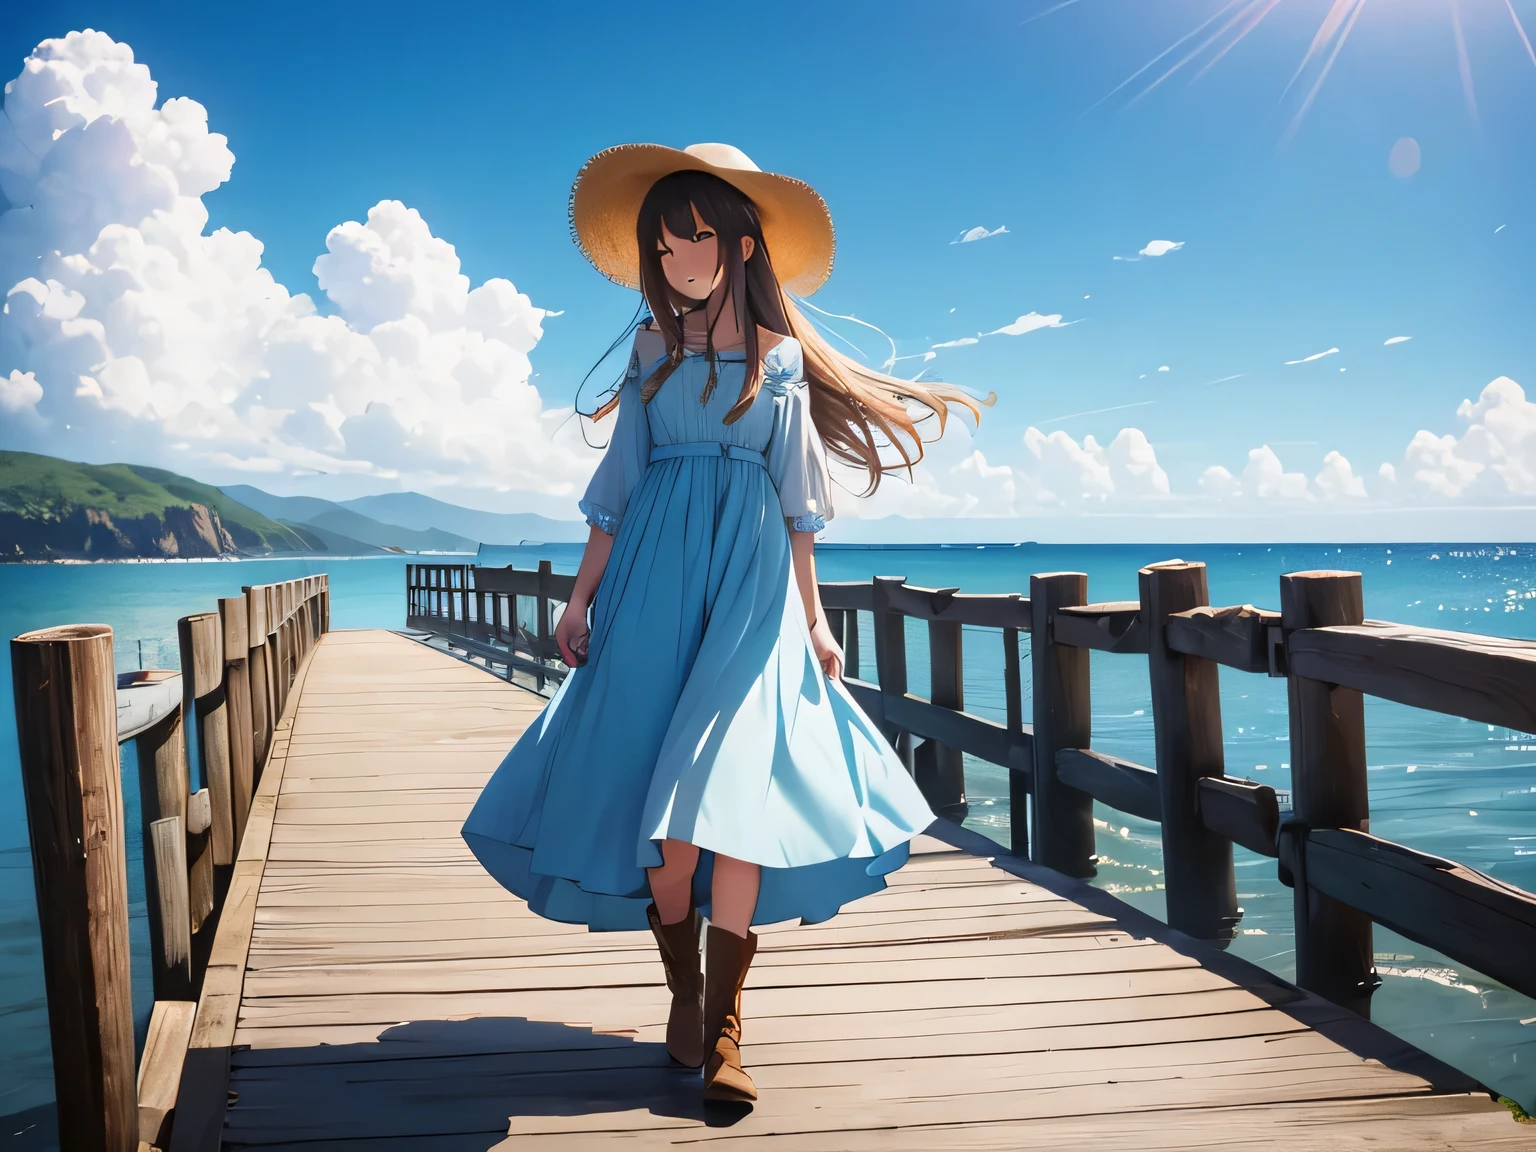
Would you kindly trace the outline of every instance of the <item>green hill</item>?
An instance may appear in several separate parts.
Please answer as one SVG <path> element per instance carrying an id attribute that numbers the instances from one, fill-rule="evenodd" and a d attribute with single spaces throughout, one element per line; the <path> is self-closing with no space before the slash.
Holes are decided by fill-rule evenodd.
<path id="1" fill-rule="evenodd" d="M 257 513 L 213 488 L 166 470 L 125 464 L 89 465 L 31 453 L 0 450 L 0 556 L 9 559 L 50 558 L 195 557 L 313 551 L 318 540 Z"/>

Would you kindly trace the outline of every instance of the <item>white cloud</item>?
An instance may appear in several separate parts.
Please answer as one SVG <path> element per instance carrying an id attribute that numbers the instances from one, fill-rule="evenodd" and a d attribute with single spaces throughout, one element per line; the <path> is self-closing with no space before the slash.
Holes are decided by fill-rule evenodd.
<path id="1" fill-rule="evenodd" d="M 529 353 L 541 336 L 544 312 L 503 278 L 472 287 L 453 250 L 414 210 L 391 200 L 332 230 L 314 270 L 336 313 L 321 317 L 307 296 L 289 293 L 262 265 L 262 244 L 251 235 L 220 229 L 208 235 L 202 196 L 229 178 L 234 158 L 223 137 L 209 131 L 203 106 L 183 98 L 155 107 L 156 83 L 127 46 L 90 31 L 42 43 L 8 87 L 0 127 L 0 190 L 13 209 L 0 214 L 0 362 L 15 369 L 3 388 L 5 409 L 35 412 L 25 446 L 78 459 L 149 458 L 181 470 L 313 470 L 377 475 L 424 488 L 448 483 L 560 493 L 574 490 L 596 459 L 568 432 L 554 434 L 565 412 L 548 410 L 530 379 Z M 21 443 L 22 429 L 15 420 L 0 427 L 0 440 Z"/>
<path id="2" fill-rule="evenodd" d="M 1009 229 L 1004 225 L 995 229 L 989 230 L 983 226 L 974 227 L 963 232 L 955 239 L 949 243 L 953 244 L 969 243 L 1007 233 Z"/>
<path id="3" fill-rule="evenodd" d="M 1033 311 L 1019 317 L 1013 322 L 985 334 L 1017 336 L 1045 328 L 1057 328 L 1067 326 L 1063 321 L 1062 314 L 1042 315 Z"/>
<path id="4" fill-rule="evenodd" d="M 1412 340 L 1412 336 L 1394 336 L 1384 340 L 1384 346 L 1388 346 Z"/>
<path id="5" fill-rule="evenodd" d="M 839 519 L 875 519 L 891 515 L 923 519 L 1014 516 L 1019 511 L 1018 492 L 1020 477 L 1008 464 L 992 464 L 976 446 L 969 428 L 957 421 L 951 421 L 943 439 L 926 445 L 924 458 L 909 480 L 904 473 L 887 474 L 874 496 L 856 499 L 851 493 L 864 490 L 865 475 L 834 463 L 834 478 L 850 493 L 837 495 L 834 508 Z"/>
<path id="6" fill-rule="evenodd" d="M 1162 365 L 1156 370 L 1161 373 L 1166 372 L 1171 372 L 1171 367 L 1167 365 Z"/>
<path id="7" fill-rule="evenodd" d="M 1490 497 L 1536 497 L 1536 404 L 1528 400 L 1519 384 L 1507 377 L 1500 377 L 1487 384 L 1475 403 L 1464 399 L 1456 413 L 1468 424 L 1460 438 L 1450 433 L 1438 436 L 1427 430 L 1420 430 L 1407 446 L 1401 473 L 1419 490 L 1443 498 L 1456 498 L 1477 489 Z"/>
<path id="8" fill-rule="evenodd" d="M 1123 428 L 1105 449 L 1089 434 L 1080 444 L 1061 429 L 1047 434 L 1031 426 L 1023 436 L 1026 453 L 1022 470 L 1029 481 L 1027 488 L 1037 503 L 1069 503 L 1086 499 L 1135 498 L 1168 496 L 1170 488 L 1166 472 L 1158 465 L 1153 447 L 1139 428 Z"/>
<path id="9" fill-rule="evenodd" d="M 964 346 L 979 343 L 978 337 L 962 337 L 956 339 L 935 344 L 931 346 L 933 349 Z"/>
<path id="10" fill-rule="evenodd" d="M 1339 353 L 1340 349 L 1335 346 L 1325 351 L 1309 355 L 1300 359 L 1284 362 L 1288 366 L 1312 362 L 1323 358 L 1327 356 Z"/>
<path id="11" fill-rule="evenodd" d="M 41 419 L 36 410 L 37 402 L 42 399 L 43 392 L 33 373 L 13 369 L 8 377 L 0 378 L 0 410 L 6 413 L 9 418 L 24 421 L 34 426 L 40 423 Z"/>
<path id="12" fill-rule="evenodd" d="M 1241 473 L 1237 476 L 1219 464 L 1207 467 L 1199 478 L 1198 489 L 1207 496 L 1217 499 L 1303 500 L 1310 498 L 1309 483 L 1304 473 L 1286 472 L 1278 456 L 1268 444 L 1249 451 L 1247 462 Z M 1330 482 L 1348 487 L 1348 482 L 1337 474 L 1338 464 L 1332 464 L 1334 471 L 1329 471 L 1329 464 L 1335 456 L 1349 475 L 1348 461 L 1335 452 L 1330 454 L 1324 470 Z"/>
<path id="13" fill-rule="evenodd" d="M 1198 483 L 1200 490 L 1218 499 L 1239 495 L 1239 489 L 1236 479 L 1228 469 L 1219 465 L 1213 465 L 1206 468 L 1200 477 Z"/>
<path id="14" fill-rule="evenodd" d="M 1117 255 L 1111 258 L 1116 261 L 1135 262 L 1148 257 L 1153 258 L 1160 257 L 1184 247 L 1184 242 L 1180 241 L 1160 240 L 1152 240 L 1134 256 L 1125 256 Z"/>
<path id="15" fill-rule="evenodd" d="M 1335 449 L 1325 456 L 1322 468 L 1313 481 L 1317 489 L 1325 499 L 1362 499 L 1368 496 L 1362 478 L 1354 473 L 1349 461 Z"/>
<path id="16" fill-rule="evenodd" d="M 1248 462 L 1240 476 L 1243 494 L 1262 499 L 1273 499 L 1292 500 L 1305 499 L 1309 495 L 1307 476 L 1298 472 L 1285 472 L 1278 456 L 1267 444 L 1249 451 Z"/>

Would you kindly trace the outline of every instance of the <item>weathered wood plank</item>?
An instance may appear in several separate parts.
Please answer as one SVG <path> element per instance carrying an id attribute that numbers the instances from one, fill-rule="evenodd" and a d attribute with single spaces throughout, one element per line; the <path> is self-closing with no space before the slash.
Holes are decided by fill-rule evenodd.
<path id="1" fill-rule="evenodd" d="M 1445 1102 L 1431 1082 L 1397 1067 L 1391 1043 L 1352 1048 L 1332 1022 L 1349 1015 L 1269 979 L 1249 988 L 1126 911 L 1090 910 L 1079 897 L 990 865 L 968 839 L 921 840 L 888 887 L 819 926 L 767 925 L 746 988 L 746 1057 L 765 1092 L 757 1110 L 730 1127 L 708 1127 L 698 1104 L 696 1078 L 669 1068 L 661 1045 L 669 998 L 648 933 L 597 933 L 540 919 L 481 872 L 456 827 L 510 743 L 544 701 L 430 650 L 397 638 L 337 633 L 316 649 L 273 747 L 282 786 L 258 789 L 224 917 L 250 921 L 243 940 L 217 949 L 209 976 L 226 988 L 199 1008 L 243 1050 L 231 1054 L 230 1146 L 485 1148 L 506 1137 L 516 1146 L 582 1147 L 626 1140 L 642 1147 L 706 1141 L 802 1149 L 929 1146 L 940 1120 L 946 1147 L 1027 1131 L 1053 1147 L 1060 1132 L 1088 1144 L 1106 1111 L 1128 1110 L 1146 1131 L 1148 1113 L 1191 1119 L 1184 1148 L 1217 1147 L 1257 1107 L 1288 1118 L 1312 1116 L 1332 1097 L 1353 1117 L 1402 1095 Z M 1461 1117 L 1467 1133 L 1497 1114 L 1486 1101 L 1427 1115 Z M 402 681 L 432 683 L 427 719 Z"/>
<path id="2" fill-rule="evenodd" d="M 1161 819 L 1162 806 L 1156 771 L 1130 761 L 1085 749 L 1063 748 L 1056 753 L 1057 777 L 1074 788 L 1087 793 L 1110 807 L 1148 820 L 1157 821 Z"/>
<path id="3" fill-rule="evenodd" d="M 112 629 L 105 625 L 76 625 L 28 632 L 11 640 L 11 662 L 20 767 L 25 800 L 49 1011 L 49 1026 L 61 1145 L 73 1149 L 124 1149 L 137 1145 L 133 1022 L 128 965 L 129 939 L 125 830 L 117 728 Z"/>
<path id="4" fill-rule="evenodd" d="M 1172 651 L 1205 659 L 1243 671 L 1262 674 L 1271 671 L 1270 645 L 1277 637 L 1281 622 L 1279 613 L 1260 609 L 1245 604 L 1225 607 L 1199 606 L 1169 615 L 1165 623 L 1166 644 Z"/>
<path id="5" fill-rule="evenodd" d="M 1277 855 L 1276 841 L 1280 820 L 1278 800 L 1274 789 L 1253 781 L 1223 776 L 1201 778 L 1198 783 L 1198 800 L 1200 816 L 1206 828 L 1260 854 L 1273 857 Z"/>
<path id="6" fill-rule="evenodd" d="M 1536 641 L 1500 638 L 1370 621 L 1357 624 L 1306 628 L 1286 635 L 1287 663 L 1295 675 L 1339 685 L 1396 702 L 1526 732 L 1536 731 Z"/>
<path id="7" fill-rule="evenodd" d="M 1360 573 L 1321 571 L 1281 576 L 1282 619 L 1286 644 L 1293 804 L 1296 821 L 1309 828 L 1368 829 L 1369 807 L 1363 700 L 1358 689 L 1304 675 L 1291 657 L 1291 638 L 1299 631 L 1359 624 L 1363 619 L 1363 595 Z M 1303 854 L 1301 872 L 1292 872 L 1297 891 L 1295 914 L 1298 983 L 1366 1016 L 1376 983 L 1371 922 L 1366 914 L 1321 892 L 1311 891 Z"/>
<path id="8" fill-rule="evenodd" d="M 1091 710 L 1088 650 L 1055 642 L 1052 621 L 1059 610 L 1087 603 L 1087 575 L 1079 572 L 1031 575 L 1033 722 L 1032 728 L 1033 792 L 1029 841 L 1032 859 L 1067 875 L 1081 877 L 1094 875 L 1095 835 L 1092 820 L 1092 797 L 1057 777 L 1055 756 L 1060 749 L 1091 747 Z"/>
<path id="9" fill-rule="evenodd" d="M 1148 641 L 1147 628 L 1138 600 L 1064 607 L 1055 612 L 1052 637 L 1057 643 L 1113 653 L 1146 653 Z"/>
<path id="10" fill-rule="evenodd" d="M 143 1055 L 137 1076 L 138 1140 L 162 1148 L 170 1133 L 166 1123 L 175 1107 L 181 1076 L 196 1010 L 196 1002 L 157 1000 L 153 1006 Z"/>
<path id="11" fill-rule="evenodd" d="M 1145 567 L 1138 572 L 1141 610 L 1149 626 L 1148 660 L 1155 739 L 1156 770 L 1161 802 L 1161 827 L 1167 920 L 1170 925 L 1198 939 L 1228 941 L 1236 934 L 1238 919 L 1232 842 L 1208 829 L 1199 816 L 1199 787 L 1203 780 L 1225 774 L 1218 666 L 1209 660 L 1176 652 L 1168 643 L 1167 624 L 1171 616 L 1208 604 L 1206 565 L 1174 560 Z"/>
<path id="12" fill-rule="evenodd" d="M 1307 834 L 1305 875 L 1314 889 L 1363 912 L 1393 930 L 1441 952 L 1529 996 L 1536 996 L 1536 895 L 1458 864 L 1353 830 L 1316 828 Z"/>

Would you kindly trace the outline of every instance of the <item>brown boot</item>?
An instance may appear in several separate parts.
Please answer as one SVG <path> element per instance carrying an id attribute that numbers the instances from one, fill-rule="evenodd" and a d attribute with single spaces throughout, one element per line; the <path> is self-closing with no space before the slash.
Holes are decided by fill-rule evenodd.
<path id="1" fill-rule="evenodd" d="M 740 998 L 743 985 L 757 945 L 757 936 L 749 932 L 745 939 L 712 924 L 707 929 L 704 1029 L 705 1046 L 709 1051 L 704 1071 L 704 1100 L 749 1104 L 757 1099 L 756 1086 L 742 1067 L 739 1048 L 742 1031 Z"/>
<path id="2" fill-rule="evenodd" d="M 647 917 L 663 960 L 667 985 L 673 996 L 666 1033 L 666 1047 L 670 1057 L 681 1065 L 692 1068 L 699 1068 L 704 1061 L 703 1020 L 703 981 L 700 951 L 700 915 L 691 905 L 686 917 L 676 924 L 663 925 L 654 903 L 647 907 Z"/>

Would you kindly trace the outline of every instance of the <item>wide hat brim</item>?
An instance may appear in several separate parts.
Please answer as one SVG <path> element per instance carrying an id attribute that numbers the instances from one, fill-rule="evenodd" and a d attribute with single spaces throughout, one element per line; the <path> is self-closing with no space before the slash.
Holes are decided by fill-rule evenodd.
<path id="1" fill-rule="evenodd" d="M 579 171 L 570 193 L 569 214 L 572 237 L 588 260 L 609 279 L 632 290 L 640 287 L 636 230 L 640 205 L 654 183 L 666 175 L 685 170 L 708 172 L 730 183 L 753 201 L 762 224 L 764 241 L 782 288 L 801 297 L 812 294 L 830 277 L 835 251 L 835 237 L 829 210 L 820 195 L 803 180 L 759 170 L 741 151 L 726 145 L 693 145 L 686 151 L 653 144 L 628 144 L 610 148 L 592 157 Z"/>

